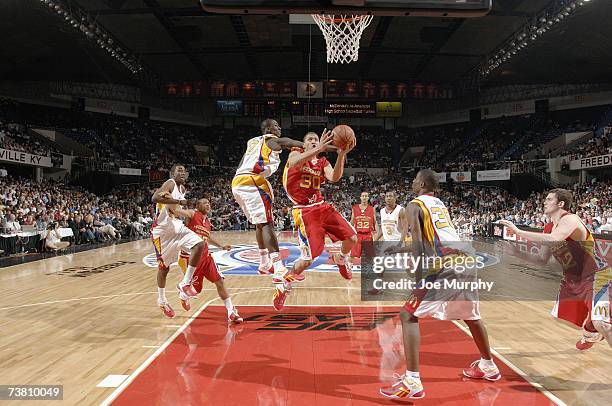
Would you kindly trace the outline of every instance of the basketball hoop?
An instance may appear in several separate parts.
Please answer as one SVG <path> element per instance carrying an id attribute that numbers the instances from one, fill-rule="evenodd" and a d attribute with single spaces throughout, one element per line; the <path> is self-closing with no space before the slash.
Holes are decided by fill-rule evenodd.
<path id="1" fill-rule="evenodd" d="M 326 15 L 312 14 L 314 20 L 323 33 L 326 41 L 327 53 L 327 62 L 332 63 L 350 63 L 358 60 L 360 39 L 364 31 L 369 25 L 373 19 L 373 15 L 353 15 L 349 16 L 345 15 L 338 16 L 334 15 Z"/>

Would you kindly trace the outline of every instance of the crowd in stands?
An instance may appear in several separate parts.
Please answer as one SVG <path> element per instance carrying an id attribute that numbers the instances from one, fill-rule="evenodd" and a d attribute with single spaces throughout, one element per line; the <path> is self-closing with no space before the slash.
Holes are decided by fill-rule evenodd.
<path id="1" fill-rule="evenodd" d="M 150 205 L 139 205 L 129 198 L 130 194 L 121 199 L 114 195 L 100 197 L 79 188 L 52 181 L 44 181 L 37 183 L 28 179 L 8 177 L 0 178 L 0 222 L 3 234 L 12 234 L 22 232 L 25 226 L 29 226 L 31 230 L 45 231 L 60 228 L 71 228 L 73 233 L 72 244 L 85 244 L 125 238 L 142 238 L 148 236 L 148 230 L 153 221 Z"/>
<path id="2" fill-rule="evenodd" d="M 609 154 L 612 153 L 612 127 L 608 127 L 602 130 L 602 135 L 591 138 L 586 142 L 578 145 L 573 148 L 562 152 L 560 155 L 567 156 L 568 161 L 580 159 L 584 157 L 590 157 Z"/>
<path id="3" fill-rule="evenodd" d="M 259 134 L 257 126 L 213 127 L 200 127 L 144 120 L 110 114 L 103 114 L 23 104 L 2 100 L 0 104 L 0 143 L 10 149 L 49 155 L 49 146 L 29 137 L 27 127 L 53 128 L 89 148 L 96 161 L 105 162 L 112 169 L 126 167 L 147 170 L 166 170 L 175 162 L 180 161 L 192 166 L 203 165 L 236 167 L 248 139 Z M 438 171 L 462 171 L 506 168 L 505 160 L 517 161 L 523 155 L 564 132 L 595 130 L 611 106 L 600 106 L 588 108 L 483 120 L 478 122 L 434 126 L 416 129 L 406 128 L 390 130 L 374 127 L 355 127 L 358 141 L 348 160 L 347 166 L 390 168 L 400 166 L 430 167 Z M 576 147 L 574 154 L 580 156 L 599 154 L 610 149 L 610 136 L 608 135 Z M 301 139 L 309 129 L 305 125 L 283 129 L 283 135 Z M 409 153 L 410 147 L 424 147 L 424 153 Z M 322 125 L 309 128 L 321 133 Z M 547 151 L 541 151 L 541 155 L 547 155 Z"/>
<path id="4" fill-rule="evenodd" d="M 3 115 L 2 112 L 6 110 L 11 104 L 11 102 L 7 100 L 0 100 L 0 148 L 8 150 L 23 152 L 35 155 L 44 156 L 49 156 L 52 151 L 57 152 L 56 150 L 46 145 L 43 145 L 38 139 L 34 139 L 28 134 L 27 127 L 22 124 L 13 121 Z"/>
<path id="5" fill-rule="evenodd" d="M 104 196 L 99 197 L 79 188 L 52 181 L 37 183 L 27 179 L 6 177 L 0 179 L 0 220 L 3 234 L 19 233 L 26 225 L 41 231 L 69 227 L 73 233 L 72 244 L 87 244 L 111 240 L 146 238 L 154 218 L 154 211 L 151 198 L 157 184 L 123 186 Z M 504 218 L 524 226 L 542 228 L 548 220 L 544 214 L 542 204 L 546 194 L 534 192 L 527 199 L 521 200 L 500 189 L 469 184 L 455 183 L 450 189 L 444 185 L 437 195 L 448 205 L 455 224 L 464 236 L 487 236 L 490 231 L 488 223 Z M 376 175 L 357 173 L 343 178 L 336 184 L 325 184 L 322 188 L 325 196 L 348 220 L 351 215 L 351 207 L 358 202 L 360 191 L 370 192 L 370 202 L 378 213 L 385 205 L 384 194 L 389 191 L 396 192 L 398 204 L 406 205 L 414 196 L 411 191 L 411 178 L 400 175 Z M 189 180 L 189 197 L 193 206 L 196 199 L 204 197 L 210 199 L 212 211 L 209 216 L 215 230 L 244 230 L 250 227 L 232 195 L 230 186 L 232 174 L 224 174 Z M 593 233 L 612 232 L 612 181 L 570 186 L 575 201 L 573 209 Z M 280 177 L 276 177 L 273 186 L 275 193 L 274 215 L 277 230 L 291 230 L 293 226 L 290 203 L 280 183 Z"/>
<path id="6" fill-rule="evenodd" d="M 235 168 L 242 156 L 247 140 L 260 133 L 258 128 L 246 126 L 206 128 L 141 120 L 125 117 L 20 104 L 0 99 L 0 147 L 44 156 L 58 151 L 28 131 L 33 127 L 46 127 L 58 130 L 91 150 L 93 159 L 114 166 L 156 170 L 166 173 L 175 162 L 184 162 L 190 174 L 191 198 L 208 197 L 213 209 L 210 218 L 216 230 L 244 230 L 250 226 L 233 198 L 230 185 Z M 347 167 L 430 167 L 440 172 L 511 168 L 512 172 L 527 172 L 541 163 L 537 161 L 509 160 L 556 134 L 567 131 L 595 131 L 596 136 L 564 152 L 570 159 L 612 153 L 612 131 L 598 131 L 597 125 L 606 126 L 612 118 L 609 106 L 581 110 L 577 113 L 555 112 L 503 118 L 472 123 L 443 125 L 417 129 L 386 130 L 372 127 L 356 127 L 357 146 L 348 157 Z M 73 229 L 72 244 L 85 244 L 99 241 L 147 237 L 154 215 L 151 199 L 155 184 L 118 187 L 105 196 L 96 196 L 83 189 L 59 182 L 45 181 L 38 183 L 20 178 L 2 177 L 0 181 L 0 222 L 4 233 L 16 233 L 26 226 L 32 226 L 39 230 L 51 230 L 59 227 Z M 486 235 L 490 221 L 506 218 L 525 226 L 540 227 L 546 222 L 542 212 L 543 195 L 534 192 L 528 199 L 520 200 L 502 190 L 458 183 L 450 190 L 442 188 L 439 195 L 448 205 L 459 228 L 467 235 Z M 361 173 L 346 176 L 338 183 L 324 185 L 324 195 L 349 219 L 352 207 L 362 190 L 370 191 L 371 202 L 377 210 L 384 206 L 384 192 L 397 191 L 399 204 L 405 204 L 411 199 L 410 176 L 401 175 L 395 170 L 384 176 Z M 612 229 L 611 184 L 601 183 L 573 186 L 576 198 L 576 211 L 593 232 Z M 276 199 L 274 210 L 277 229 L 292 229 L 291 204 L 277 175 L 272 180 Z M 283 135 L 299 139 L 309 130 L 305 126 L 283 129 Z M 329 154 L 333 163 L 336 154 Z"/>

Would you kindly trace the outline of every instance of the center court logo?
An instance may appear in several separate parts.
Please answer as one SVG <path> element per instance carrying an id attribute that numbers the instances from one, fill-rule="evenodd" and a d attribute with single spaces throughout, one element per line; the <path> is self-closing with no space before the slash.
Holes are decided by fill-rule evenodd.
<path id="1" fill-rule="evenodd" d="M 259 259 L 258 248 L 256 245 L 234 245 L 231 251 L 222 251 L 215 247 L 210 248 L 213 257 L 218 266 L 219 270 L 225 275 L 259 275 L 258 270 Z M 341 245 L 337 244 L 327 244 L 326 249 L 323 253 L 311 266 L 308 270 L 311 272 L 337 272 L 337 268 L 330 256 L 339 251 Z M 299 246 L 294 243 L 279 243 L 281 255 L 287 267 L 290 269 L 300 256 Z M 476 253 L 481 257 L 485 267 L 492 266 L 499 263 L 499 258 L 489 254 L 483 253 Z M 149 267 L 153 268 L 157 268 L 157 262 L 155 254 L 153 253 L 143 257 L 143 263 Z M 356 264 L 353 268 L 353 272 L 360 272 L 360 266 Z M 177 265 L 176 262 L 171 265 Z"/>

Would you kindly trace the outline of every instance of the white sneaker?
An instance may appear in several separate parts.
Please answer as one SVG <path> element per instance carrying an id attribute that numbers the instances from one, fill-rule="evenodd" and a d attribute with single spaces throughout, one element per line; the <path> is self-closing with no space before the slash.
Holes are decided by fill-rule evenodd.
<path id="1" fill-rule="evenodd" d="M 272 262 L 268 262 L 270 263 L 263 264 L 259 264 L 258 269 L 258 273 L 262 275 L 274 274 L 274 268 Z"/>
<path id="2" fill-rule="evenodd" d="M 380 388 L 379 392 L 385 397 L 393 399 L 401 399 L 405 398 L 414 399 L 422 399 L 425 395 L 424 389 L 420 380 L 404 375 L 394 374 L 397 381 L 389 387 Z"/>
<path id="3" fill-rule="evenodd" d="M 579 350 L 585 350 L 591 348 L 596 342 L 600 341 L 604 338 L 602 334 L 598 332 L 590 332 L 586 330 L 583 330 L 583 334 L 579 341 L 576 344 L 576 348 Z"/>
<path id="4" fill-rule="evenodd" d="M 238 313 L 237 309 L 234 307 L 230 313 L 228 313 L 228 321 L 233 324 L 239 324 L 243 323 L 244 320 L 243 319 Z"/>

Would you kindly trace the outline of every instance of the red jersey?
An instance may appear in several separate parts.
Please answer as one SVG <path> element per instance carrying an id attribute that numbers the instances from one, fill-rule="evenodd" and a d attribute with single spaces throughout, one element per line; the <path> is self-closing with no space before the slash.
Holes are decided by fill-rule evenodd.
<path id="1" fill-rule="evenodd" d="M 562 266 L 565 278 L 575 281 L 586 278 L 603 269 L 609 268 L 603 256 L 590 231 L 582 224 L 586 231 L 587 235 L 585 241 L 574 241 L 571 237 L 567 237 L 565 242 L 555 242 L 550 248 L 553 255 Z M 544 228 L 543 233 L 550 234 L 554 228 L 554 223 L 547 223 Z M 564 213 L 562 217 L 566 215 L 571 213 Z"/>
<path id="2" fill-rule="evenodd" d="M 291 201 L 296 205 L 302 206 L 315 204 L 325 201 L 320 189 L 321 185 L 325 183 L 325 179 L 324 169 L 329 163 L 324 156 L 319 158 L 315 158 L 305 163 L 301 166 L 297 166 L 290 168 L 286 165 L 283 175 L 283 185 Z"/>
<path id="3" fill-rule="evenodd" d="M 363 210 L 358 203 L 352 207 L 352 214 L 354 221 L 354 225 L 357 233 L 372 233 L 374 228 L 375 220 L 375 215 L 373 206 L 369 205 Z"/>
<path id="4" fill-rule="evenodd" d="M 207 216 L 202 213 L 196 210 L 187 226 L 191 230 L 207 241 L 207 234 L 211 232 L 212 226 Z"/>

